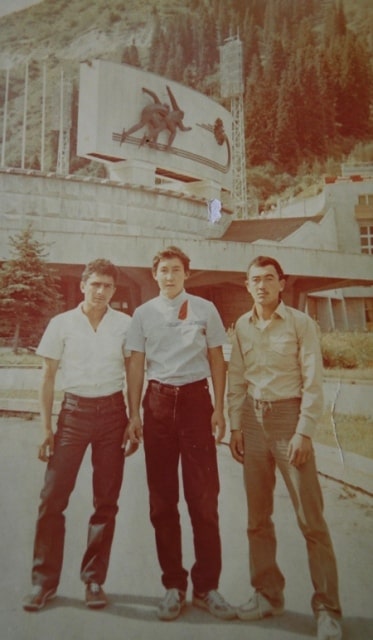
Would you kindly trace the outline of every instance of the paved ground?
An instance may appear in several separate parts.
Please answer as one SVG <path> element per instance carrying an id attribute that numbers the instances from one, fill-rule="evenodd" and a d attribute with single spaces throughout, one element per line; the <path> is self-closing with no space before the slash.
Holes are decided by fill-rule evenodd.
<path id="1" fill-rule="evenodd" d="M 189 605 L 177 622 L 165 623 L 158 621 L 155 608 L 159 597 L 163 595 L 155 552 L 153 532 L 149 523 L 143 454 L 142 450 L 127 461 L 111 564 L 106 586 L 111 603 L 107 610 L 87 611 L 83 601 L 83 587 L 79 580 L 79 566 L 85 543 L 87 521 L 91 512 L 90 461 L 86 458 L 67 512 L 67 531 L 63 574 L 57 598 L 39 613 L 27 613 L 22 610 L 21 599 L 29 588 L 31 557 L 35 518 L 44 467 L 36 458 L 39 431 L 37 419 L 29 421 L 16 418 L 0 418 L 0 497 L 1 503 L 0 602 L 0 640 L 204 640 L 308 640 L 315 637 L 315 625 L 310 609 L 311 587 L 305 554 L 304 542 L 297 528 L 287 494 L 280 479 L 276 491 L 276 524 L 279 542 L 279 561 L 287 579 L 286 594 L 286 612 L 282 617 L 257 623 L 221 622 Z M 350 640 L 370 640 L 373 636 L 371 559 L 373 550 L 372 526 L 373 516 L 373 497 L 321 476 L 325 500 L 326 516 L 330 526 L 338 559 L 342 601 L 344 609 L 344 638 Z M 235 605 L 246 599 L 249 590 L 247 569 L 246 510 L 240 467 L 231 459 L 227 446 L 219 447 L 219 463 L 222 487 L 220 505 L 223 552 L 223 570 L 220 587 L 223 594 Z M 185 534 L 185 565 L 190 567 L 192 563 L 191 531 L 183 502 L 182 517 Z"/>

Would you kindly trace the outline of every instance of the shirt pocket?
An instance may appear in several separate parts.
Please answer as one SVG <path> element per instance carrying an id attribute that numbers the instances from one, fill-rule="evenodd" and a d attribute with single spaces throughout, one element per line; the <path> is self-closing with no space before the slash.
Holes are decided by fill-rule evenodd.
<path id="1" fill-rule="evenodd" d="M 255 362 L 254 343 L 249 340 L 246 339 L 241 341 L 241 348 L 242 356 L 245 366 L 249 366 L 253 364 Z"/>
<path id="2" fill-rule="evenodd" d="M 284 338 L 272 338 L 269 342 L 269 346 L 272 357 L 275 362 L 282 364 L 286 367 L 290 366 L 293 361 L 297 359 L 298 346 L 296 341 L 290 339 Z"/>

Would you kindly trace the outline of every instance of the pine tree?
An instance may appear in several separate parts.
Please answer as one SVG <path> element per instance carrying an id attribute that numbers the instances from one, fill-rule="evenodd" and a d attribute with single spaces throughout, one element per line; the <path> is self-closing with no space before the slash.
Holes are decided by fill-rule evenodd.
<path id="1" fill-rule="evenodd" d="M 282 167 L 290 173 L 295 172 L 299 159 L 299 137 L 297 129 L 297 120 L 295 116 L 296 98 L 296 90 L 294 74 L 290 66 L 288 71 L 283 73 L 280 86 L 275 133 L 275 156 L 276 164 Z"/>
<path id="2" fill-rule="evenodd" d="M 348 31 L 343 40 L 344 45 L 341 52 L 341 62 L 339 82 L 339 99 L 337 107 L 337 114 L 339 122 L 341 126 L 341 133 L 345 136 L 354 136 L 362 138 L 370 133 L 369 127 L 370 123 L 372 88 L 372 74 L 369 56 L 363 46 L 357 39 L 356 35 Z"/>
<path id="3" fill-rule="evenodd" d="M 0 307 L 2 317 L 13 329 L 13 350 L 16 354 L 23 339 L 38 339 L 41 333 L 46 320 L 61 309 L 62 303 L 62 296 L 60 292 L 58 279 L 46 261 L 47 255 L 46 245 L 34 239 L 31 224 L 25 230 L 10 238 L 10 251 L 14 258 L 4 261 L 0 269 L 0 288 L 1 292 Z"/>

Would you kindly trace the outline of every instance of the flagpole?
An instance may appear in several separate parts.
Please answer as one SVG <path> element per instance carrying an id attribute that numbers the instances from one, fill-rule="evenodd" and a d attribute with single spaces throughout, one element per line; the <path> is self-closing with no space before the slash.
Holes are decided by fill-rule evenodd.
<path id="1" fill-rule="evenodd" d="M 2 142 L 1 162 L 1 166 L 4 167 L 5 165 L 5 154 L 6 142 L 7 120 L 8 101 L 9 89 L 9 74 L 10 70 L 7 66 L 6 70 L 5 95 L 4 100 L 3 125 Z"/>
<path id="2" fill-rule="evenodd" d="M 41 135 L 41 148 L 40 163 L 40 167 L 41 171 L 44 171 L 44 163 L 45 141 L 45 131 L 46 109 L 46 61 L 43 64 L 43 70 L 42 93 L 42 112 Z"/>
<path id="3" fill-rule="evenodd" d="M 23 126 L 22 139 L 22 149 L 21 164 L 21 168 L 24 169 L 25 167 L 25 161 L 26 139 L 27 117 L 28 88 L 28 79 L 29 63 L 27 59 L 25 70 L 25 79 L 24 102 Z"/>

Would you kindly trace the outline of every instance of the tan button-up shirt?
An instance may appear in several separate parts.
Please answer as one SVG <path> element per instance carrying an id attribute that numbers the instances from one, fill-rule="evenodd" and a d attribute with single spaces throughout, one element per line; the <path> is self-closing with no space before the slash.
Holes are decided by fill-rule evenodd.
<path id="1" fill-rule="evenodd" d="M 322 380 L 322 360 L 320 343 L 315 323 L 309 316 L 280 302 L 269 323 L 263 328 L 259 327 L 257 316 L 254 309 L 240 317 L 237 322 L 228 372 L 228 406 L 231 430 L 239 430 L 241 426 L 241 412 L 247 394 L 254 399 L 271 402 L 293 398 L 301 398 L 300 413 L 296 432 L 312 437 L 323 407 Z"/>

